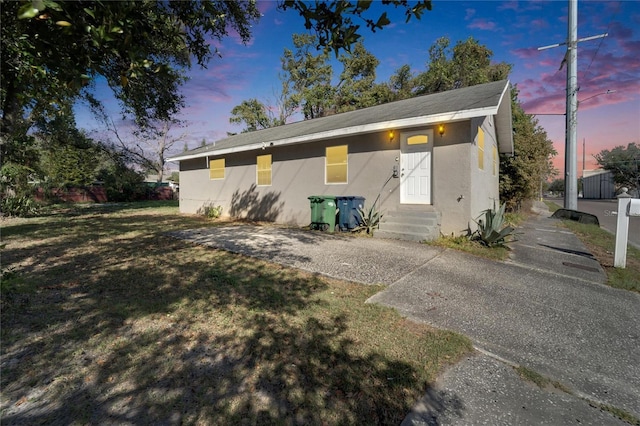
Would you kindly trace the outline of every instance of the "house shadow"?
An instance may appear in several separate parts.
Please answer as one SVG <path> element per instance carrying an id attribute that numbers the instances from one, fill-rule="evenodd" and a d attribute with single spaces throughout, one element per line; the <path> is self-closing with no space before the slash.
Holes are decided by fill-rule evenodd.
<path id="1" fill-rule="evenodd" d="M 100 215 L 88 211 L 70 221 L 65 215 L 46 226 L 21 227 L 13 235 L 35 243 L 13 248 L 3 259 L 35 287 L 25 304 L 2 310 L 3 343 L 0 354 L 3 425 L 45 424 L 163 424 L 400 424 L 413 403 L 406 390 L 427 388 L 428 424 L 437 424 L 443 413 L 462 408 L 458 395 L 432 392 L 413 363 L 375 349 L 363 350 L 356 332 L 361 317 L 349 313 L 355 307 L 351 287 L 336 286 L 329 295 L 329 282 L 315 275 L 265 265 L 242 256 L 195 249 L 179 240 L 165 237 L 154 214 Z M 345 300 L 340 309 L 330 309 L 327 300 Z M 185 218 L 176 215 L 169 226 L 180 227 Z"/>
<path id="2" fill-rule="evenodd" d="M 275 221 L 282 212 L 285 203 L 281 199 L 281 193 L 272 191 L 262 193 L 257 190 L 257 186 L 254 182 L 247 190 L 241 192 L 237 190 L 232 194 L 230 211 L 229 212 L 230 216 L 237 218 L 260 221 Z"/>

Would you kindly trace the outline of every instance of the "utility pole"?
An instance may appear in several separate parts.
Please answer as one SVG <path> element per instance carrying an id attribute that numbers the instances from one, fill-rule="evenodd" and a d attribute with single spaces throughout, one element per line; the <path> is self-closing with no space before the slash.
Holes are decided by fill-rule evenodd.
<path id="1" fill-rule="evenodd" d="M 565 150 L 565 183 L 564 208 L 573 210 L 577 210 L 577 113 L 578 106 L 577 95 L 579 88 L 577 80 L 577 48 L 578 42 L 605 37 L 609 34 L 605 34 L 579 39 L 577 37 L 577 0 L 568 0 L 569 7 L 568 28 L 567 42 L 541 47 L 537 50 L 542 50 L 567 45 L 567 52 L 560 68 L 567 62 L 566 105 L 566 127 Z"/>
<path id="2" fill-rule="evenodd" d="M 569 0 L 568 38 L 567 65 L 566 134 L 565 163 L 565 191 L 564 208 L 567 209 L 577 210 L 577 151 L 576 147 L 577 143 L 577 93 L 578 89 L 577 80 L 577 0 Z"/>

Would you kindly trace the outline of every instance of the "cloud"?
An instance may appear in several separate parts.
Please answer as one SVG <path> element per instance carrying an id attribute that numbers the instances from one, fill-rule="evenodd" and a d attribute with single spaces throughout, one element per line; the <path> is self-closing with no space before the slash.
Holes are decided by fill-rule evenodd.
<path id="1" fill-rule="evenodd" d="M 635 40 L 633 41 L 624 41 L 620 43 L 620 45 L 627 54 L 632 55 L 637 57 L 640 51 L 640 40 Z"/>
<path id="2" fill-rule="evenodd" d="M 506 1 L 501 4 L 497 9 L 499 11 L 510 10 L 517 11 L 519 5 L 518 1 Z"/>
<path id="3" fill-rule="evenodd" d="M 608 33 L 609 37 L 613 37 L 618 40 L 630 40 L 633 36 L 633 31 L 629 28 L 625 27 L 622 23 L 618 22 L 612 22 L 609 26 Z"/>
<path id="4" fill-rule="evenodd" d="M 244 71 L 230 62 L 216 61 L 208 70 L 194 70 L 190 75 L 190 79 L 183 88 L 182 92 L 190 106 L 202 105 L 203 109 L 209 107 L 211 103 L 224 102 L 229 102 L 232 98 L 230 92 L 242 89 L 246 84 L 247 77 Z"/>
<path id="5" fill-rule="evenodd" d="M 521 59 L 531 59 L 538 58 L 540 57 L 540 53 L 536 48 L 530 47 L 532 48 L 522 48 L 511 50 L 510 53 Z"/>
<path id="6" fill-rule="evenodd" d="M 515 12 L 538 11 L 542 9 L 546 0 L 541 2 L 539 1 L 517 1 L 506 1 L 502 3 L 498 6 L 496 10 L 499 11 L 511 10 Z"/>
<path id="7" fill-rule="evenodd" d="M 638 82 L 640 78 L 640 58 L 627 56 L 617 57 L 610 54 L 600 55 L 599 60 L 593 62 L 587 72 L 578 78 L 579 90 L 578 99 L 585 103 L 580 106 L 581 110 L 591 109 L 598 106 L 616 104 L 640 98 L 640 86 Z M 566 70 L 561 72 L 544 74 L 538 79 L 531 78 L 522 81 L 518 84 L 524 109 L 529 113 L 561 113 L 565 110 Z M 608 90 L 616 91 L 615 93 L 604 95 Z M 584 69 L 584 65 L 577 68 Z"/>
<path id="8" fill-rule="evenodd" d="M 467 27 L 470 29 L 477 29 L 489 31 L 495 31 L 497 30 L 497 26 L 495 22 L 487 20 L 483 18 L 477 18 L 479 19 L 474 19 Z"/>
<path id="9" fill-rule="evenodd" d="M 550 27 L 549 23 L 544 19 L 536 19 L 531 21 L 530 20 L 529 26 L 530 24 L 531 29 L 535 31 L 538 31 L 546 29 Z"/>
<path id="10" fill-rule="evenodd" d="M 469 8 L 467 9 L 466 10 L 466 14 L 464 19 L 467 21 L 469 20 L 475 15 L 476 11 L 477 10 Z"/>

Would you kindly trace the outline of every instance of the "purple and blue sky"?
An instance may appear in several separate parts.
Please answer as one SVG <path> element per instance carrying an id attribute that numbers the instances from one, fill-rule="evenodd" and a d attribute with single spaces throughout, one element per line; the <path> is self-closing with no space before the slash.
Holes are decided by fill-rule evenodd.
<path id="1" fill-rule="evenodd" d="M 471 36 L 492 50 L 494 61 L 506 61 L 514 66 L 509 80 L 520 89 L 519 97 L 526 112 L 540 114 L 564 114 L 565 105 L 566 69 L 558 70 L 566 50 L 565 46 L 541 51 L 536 48 L 567 41 L 568 1 L 434 1 L 432 11 L 425 12 L 421 19 L 405 23 L 400 10 L 388 9 L 392 24 L 375 34 L 363 29 L 365 47 L 381 61 L 376 74 L 379 82 L 387 81 L 390 75 L 403 64 L 409 64 L 415 73 L 425 70 L 428 59 L 428 49 L 438 37 L 447 36 L 453 44 Z M 597 168 L 592 156 L 602 150 L 633 142 L 640 143 L 640 1 L 589 1 L 583 0 L 578 2 L 578 39 L 608 32 L 608 37 L 579 43 L 578 60 L 579 109 L 578 114 L 578 170 L 582 169 L 582 144 L 586 142 L 586 169 Z M 207 69 L 193 69 L 184 90 L 187 105 L 180 118 L 188 122 L 188 147 L 196 148 L 203 138 L 209 143 L 241 130 L 240 126 L 229 123 L 230 111 L 244 99 L 256 98 L 267 104 L 275 104 L 275 94 L 279 89 L 280 58 L 285 47 L 292 49 L 291 34 L 305 32 L 302 18 L 293 11 L 281 12 L 274 1 L 258 2 L 264 17 L 254 26 L 252 39 L 245 47 L 236 35 L 231 34 L 221 42 L 214 42 L 223 57 L 212 60 Z M 539 123 L 547 132 L 558 152 L 554 164 L 562 174 L 564 167 L 565 116 L 539 115 Z M 116 104 L 106 93 L 99 91 L 115 120 L 118 116 Z M 89 129 L 98 130 L 92 120 L 84 113 L 79 113 L 79 124 Z M 338 62 L 334 65 L 334 77 L 339 76 L 341 69 Z M 373 11 L 380 7 L 374 3 Z"/>

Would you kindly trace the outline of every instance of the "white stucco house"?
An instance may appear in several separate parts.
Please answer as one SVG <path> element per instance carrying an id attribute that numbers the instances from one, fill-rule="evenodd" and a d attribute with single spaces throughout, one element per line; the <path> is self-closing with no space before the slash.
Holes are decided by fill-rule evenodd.
<path id="1" fill-rule="evenodd" d="M 385 214 L 378 236 L 414 239 L 429 239 L 444 234 L 458 234 L 474 228 L 476 219 L 483 210 L 493 207 L 499 200 L 499 154 L 513 154 L 513 141 L 510 83 L 504 80 L 408 99 L 368 108 L 227 137 L 212 144 L 182 153 L 168 160 L 180 163 L 180 212 L 195 213 L 210 205 L 222 206 L 224 215 L 308 226 L 310 219 L 309 195 L 363 196 L 368 204 L 378 199 L 377 208 Z"/>

